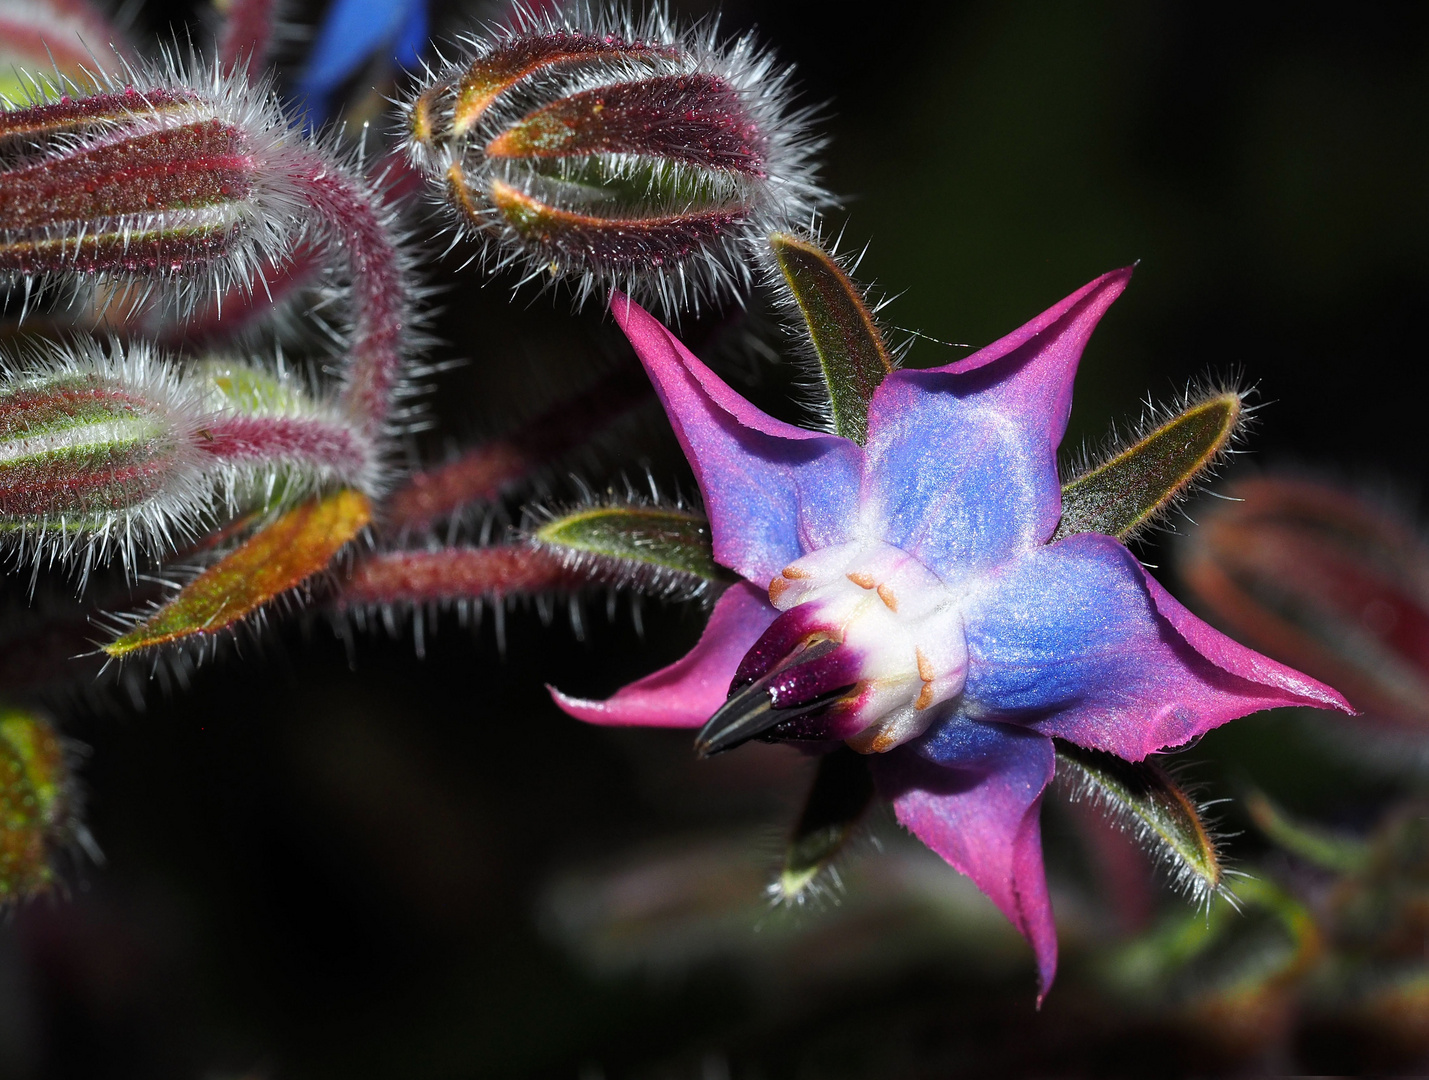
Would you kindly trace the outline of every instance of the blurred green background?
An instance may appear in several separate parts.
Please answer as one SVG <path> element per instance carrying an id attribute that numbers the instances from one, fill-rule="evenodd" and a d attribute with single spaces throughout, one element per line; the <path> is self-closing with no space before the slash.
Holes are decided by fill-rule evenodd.
<path id="1" fill-rule="evenodd" d="M 1116 900 L 1077 884 L 1072 828 L 1049 818 L 1049 859 L 1073 884 L 1056 896 L 1069 961 L 1044 1010 L 1034 1013 L 1031 956 L 979 897 L 881 817 L 847 864 L 847 895 L 796 913 L 768 913 L 761 898 L 810 768 L 793 750 L 761 746 L 698 764 L 684 734 L 584 728 L 550 706 L 542 683 L 597 695 L 677 657 L 700 632 L 699 608 L 646 608 L 643 639 L 623 611 L 607 624 L 599 601 L 589 605 L 587 640 L 527 609 L 508 614 L 504 657 L 491 631 L 439 618 L 418 661 L 409 633 L 357 635 L 349 649 L 322 620 L 246 640 L 140 711 L 125 701 L 64 700 L 57 708 L 65 732 L 91 748 L 83 765 L 91 829 L 107 859 L 78 873 L 73 899 L 31 903 L 0 925 L 0 1077 L 859 1077 L 1201 1073 L 1227 1067 L 1326 1071 L 1363 1066 L 1353 1047 L 1300 1045 L 1241 1061 L 1206 1034 L 1125 1024 L 1080 987 L 1077 940 L 1095 940 Z M 1429 455 L 1419 386 L 1429 266 L 1429 8 L 1419 5 L 1243 5 L 1190 2 L 777 4 L 727 3 L 725 29 L 753 26 L 800 70 L 807 98 L 829 101 L 828 182 L 846 198 L 846 248 L 871 244 L 859 275 L 898 295 L 888 319 L 948 342 L 985 345 L 1103 271 L 1138 261 L 1136 279 L 1097 332 L 1083 364 L 1069 442 L 1092 441 L 1199 378 L 1241 375 L 1264 403 L 1242 470 L 1287 463 L 1415 496 Z M 445 353 L 471 362 L 445 378 L 437 408 L 452 433 L 471 436 L 627 355 L 595 314 L 570 319 L 562 302 L 507 305 L 504 289 L 464 284 L 443 296 Z M 1351 822 L 1379 780 L 1337 762 L 1288 718 L 1255 717 L 1208 738 L 1187 756 L 1220 796 L 1250 776 L 1290 806 Z M 663 483 L 681 479 L 658 413 L 646 412 L 637 435 L 574 465 L 597 485 L 642 454 Z M 203 27 L 177 6 L 141 9 L 139 25 Z M 743 366 L 773 402 L 791 372 Z M 964 351 L 920 340 L 911 362 L 943 363 Z M 436 9 L 438 29 L 457 31 L 470 17 L 451 6 Z M 1232 855 L 1255 856 L 1257 840 L 1228 840 Z M 1161 541 L 1142 552 L 1155 565 L 1168 555 Z"/>

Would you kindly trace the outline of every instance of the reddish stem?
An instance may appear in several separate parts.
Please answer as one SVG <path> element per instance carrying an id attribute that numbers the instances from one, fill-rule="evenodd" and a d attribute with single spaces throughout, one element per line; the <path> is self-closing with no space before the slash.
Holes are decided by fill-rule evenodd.
<path id="1" fill-rule="evenodd" d="M 262 69 L 270 46 L 276 15 L 276 0 L 229 0 L 225 6 L 225 16 L 218 42 L 218 61 L 221 74 L 227 77 L 242 65 L 251 73 Z"/>
<path id="2" fill-rule="evenodd" d="M 350 308 L 354 325 L 346 362 L 345 383 L 340 400 L 366 437 L 376 442 L 387 430 L 392 401 L 401 379 L 402 339 L 410 317 L 412 284 L 389 225 L 389 216 L 375 191 L 320 152 L 296 147 L 287 152 L 283 163 L 297 190 L 314 213 L 324 240 L 345 252 L 351 280 Z"/>
<path id="3" fill-rule="evenodd" d="M 379 553 L 358 563 L 336 599 L 340 607 L 394 604 L 416 604 L 574 589 L 590 584 L 590 575 L 569 568 L 562 559 L 546 551 L 523 545 L 503 545 L 486 547 L 460 547 L 429 551 Z"/>
<path id="4" fill-rule="evenodd" d="M 234 416 L 225 418 L 203 430 L 198 447 L 217 459 L 231 464 L 287 462 L 314 466 L 358 487 L 369 481 L 374 464 L 371 444 L 362 434 L 344 425 L 315 417 Z"/>
<path id="5" fill-rule="evenodd" d="M 599 431 L 647 400 L 652 390 L 647 378 L 637 369 L 630 368 L 612 374 L 578 397 L 558 404 L 519 429 L 474 448 L 452 462 L 413 475 L 405 486 L 392 494 L 383 509 L 385 523 L 391 531 L 424 529 L 474 503 L 492 500 L 542 466 L 581 445 Z"/>

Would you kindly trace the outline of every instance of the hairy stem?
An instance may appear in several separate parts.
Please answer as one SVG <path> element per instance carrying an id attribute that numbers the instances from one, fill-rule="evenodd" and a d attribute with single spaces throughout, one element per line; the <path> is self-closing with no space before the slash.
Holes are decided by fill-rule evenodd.
<path id="1" fill-rule="evenodd" d="M 543 466 L 584 443 L 600 431 L 648 400 L 652 392 L 648 380 L 638 369 L 620 369 L 581 394 L 542 413 L 526 425 L 471 450 L 451 462 L 413 475 L 405 486 L 393 493 L 383 509 L 386 528 L 393 532 L 424 529 L 474 503 L 493 500 Z"/>
<path id="2" fill-rule="evenodd" d="M 375 442 L 387 432 L 393 399 L 402 379 L 402 340 L 411 315 L 412 282 L 390 227 L 390 219 L 377 194 L 322 153 L 306 148 L 293 148 L 285 161 L 288 174 L 314 215 L 320 233 L 330 246 L 345 253 L 351 280 L 352 339 L 349 343 L 341 402 L 364 436 Z"/>
<path id="3" fill-rule="evenodd" d="M 501 545 L 486 547 L 457 547 L 438 550 L 382 553 L 358 562 L 336 599 L 340 607 L 395 604 L 417 604 L 573 589 L 590 583 L 590 575 L 569 568 L 558 556 L 527 545 Z"/>
<path id="4" fill-rule="evenodd" d="M 230 464 L 263 463 L 287 463 L 310 467 L 360 487 L 370 478 L 373 468 L 373 446 L 362 432 L 322 418 L 308 417 L 272 417 L 242 415 L 223 418 L 203 430 L 198 447 L 216 459 Z"/>

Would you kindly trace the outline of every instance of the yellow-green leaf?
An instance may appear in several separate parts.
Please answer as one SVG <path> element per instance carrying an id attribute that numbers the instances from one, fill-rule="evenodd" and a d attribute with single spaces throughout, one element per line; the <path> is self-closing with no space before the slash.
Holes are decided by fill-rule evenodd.
<path id="1" fill-rule="evenodd" d="M 894 368 L 893 359 L 862 290 L 844 271 L 836 259 L 811 239 L 775 232 L 769 239 L 773 254 L 803 317 L 829 393 L 836 433 L 862 444 L 866 438 L 868 405 L 879 384 Z"/>
<path id="2" fill-rule="evenodd" d="M 1073 800 L 1084 800 L 1104 812 L 1108 818 L 1131 834 L 1155 860 L 1165 865 L 1174 884 L 1195 899 L 1204 901 L 1221 889 L 1224 872 L 1215 841 L 1201 819 L 1198 807 L 1163 769 L 1149 762 L 1133 763 L 1104 752 L 1085 749 L 1059 740 L 1056 745 L 1056 782 Z"/>
<path id="3" fill-rule="evenodd" d="M 179 591 L 177 595 L 132 630 L 104 647 L 114 658 L 197 635 L 208 635 L 227 629 L 268 602 L 325 569 L 337 552 L 369 523 L 372 509 L 366 496 L 350 489 L 296 507 L 259 531 Z"/>

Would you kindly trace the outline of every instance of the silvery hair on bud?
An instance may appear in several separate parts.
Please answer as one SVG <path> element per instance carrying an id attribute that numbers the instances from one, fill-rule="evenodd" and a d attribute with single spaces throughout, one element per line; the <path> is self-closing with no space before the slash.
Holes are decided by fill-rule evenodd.
<path id="1" fill-rule="evenodd" d="M 773 230 L 791 228 L 835 201 L 819 182 L 817 156 L 827 141 L 812 130 L 822 108 L 796 104 L 792 67 L 782 65 L 750 34 L 722 41 L 714 16 L 681 28 L 658 1 L 638 16 L 622 4 L 576 1 L 545 13 L 518 4 L 509 25 L 488 25 L 483 32 L 458 38 L 459 58 L 430 68 L 403 104 L 408 158 L 432 180 L 429 191 L 448 219 L 453 248 L 464 238 L 480 245 L 474 257 L 487 272 L 510 270 L 519 276 L 515 288 L 530 282 L 566 282 L 578 308 L 593 297 L 602 302 L 613 287 L 657 311 L 667 322 L 705 306 L 743 300 L 759 273 L 749 257 L 750 245 Z M 709 75 L 730 88 L 757 134 L 763 156 L 758 174 L 645 154 L 595 150 L 561 160 L 555 175 L 536 172 L 521 160 L 490 158 L 482 149 L 501 133 L 544 106 L 584 92 L 658 77 Z M 522 235 L 490 201 L 462 209 L 449 191 L 448 174 L 454 164 L 466 172 L 469 188 L 485 191 L 493 181 L 545 198 L 565 184 L 573 191 L 594 172 L 612 181 L 646 182 L 649 201 L 639 208 L 645 218 L 676 217 L 717 206 L 737 212 L 714 236 L 692 232 L 678 244 L 651 244 L 648 259 L 601 249 L 596 241 L 575 251 L 543 246 Z M 637 63 L 628 57 L 584 57 L 541 66 L 502 90 L 463 136 L 425 141 L 411 136 L 414 110 L 441 87 L 454 85 L 480 59 L 527 39 L 562 35 L 651 46 Z M 690 201 L 691 189 L 711 193 L 703 205 Z M 621 239 L 630 246 L 639 248 L 638 229 Z M 561 208 L 580 212 L 580 204 Z"/>

